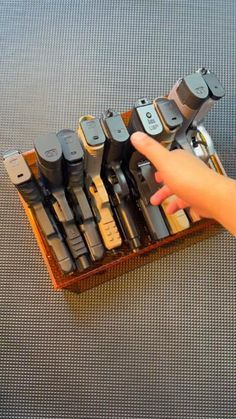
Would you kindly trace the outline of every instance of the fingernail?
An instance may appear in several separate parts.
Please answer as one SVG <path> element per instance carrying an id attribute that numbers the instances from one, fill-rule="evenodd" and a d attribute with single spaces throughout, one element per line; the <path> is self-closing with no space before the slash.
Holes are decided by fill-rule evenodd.
<path id="1" fill-rule="evenodd" d="M 146 134 L 142 132 L 136 132 L 131 135 L 131 140 L 133 143 L 137 143 L 141 144 L 145 142 L 146 136 Z"/>
<path id="2" fill-rule="evenodd" d="M 150 203 L 153 205 L 159 205 L 160 203 L 160 199 L 156 196 L 152 196 L 150 199 Z"/>

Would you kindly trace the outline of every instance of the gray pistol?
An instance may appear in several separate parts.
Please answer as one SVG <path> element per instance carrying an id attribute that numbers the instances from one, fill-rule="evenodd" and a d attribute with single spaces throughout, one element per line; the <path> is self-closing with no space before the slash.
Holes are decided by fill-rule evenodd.
<path id="1" fill-rule="evenodd" d="M 73 256 L 76 261 L 77 268 L 81 271 L 89 267 L 90 263 L 88 256 L 88 251 L 80 232 L 75 222 L 73 213 L 68 203 L 66 196 L 63 182 L 62 163 L 62 147 L 56 134 L 50 133 L 49 134 L 40 136 L 34 141 L 34 145 L 38 164 L 39 171 L 49 192 L 51 192 L 52 200 L 52 205 L 59 222 L 62 224 L 65 234 L 66 241 Z"/>
<path id="2" fill-rule="evenodd" d="M 63 273 L 67 274 L 71 272 L 75 269 L 72 259 L 62 238 L 58 230 L 51 214 L 45 204 L 43 195 L 32 173 L 23 156 L 17 151 L 7 152 L 3 157 L 5 167 L 12 182 L 16 187 L 23 198 L 33 213 L 47 242 L 52 249 L 56 259 Z"/>

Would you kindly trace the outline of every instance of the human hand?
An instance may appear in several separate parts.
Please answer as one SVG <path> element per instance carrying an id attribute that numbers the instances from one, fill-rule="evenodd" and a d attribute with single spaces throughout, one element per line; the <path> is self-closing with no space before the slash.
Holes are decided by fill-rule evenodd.
<path id="1" fill-rule="evenodd" d="M 236 224 L 234 220 L 235 216 L 231 215 L 233 209 L 236 215 L 236 182 L 215 172 L 199 159 L 190 153 L 181 149 L 169 151 L 156 141 L 144 133 L 140 132 L 136 132 L 131 137 L 131 141 L 134 147 L 150 161 L 157 170 L 155 177 L 158 183 L 162 182 L 164 185 L 151 198 L 150 202 L 154 205 L 158 205 L 169 196 L 176 195 L 175 199 L 168 204 L 167 211 L 171 214 L 182 208 L 192 207 L 201 217 L 214 218 L 236 235 Z M 233 192 L 235 197 L 230 199 Z"/>

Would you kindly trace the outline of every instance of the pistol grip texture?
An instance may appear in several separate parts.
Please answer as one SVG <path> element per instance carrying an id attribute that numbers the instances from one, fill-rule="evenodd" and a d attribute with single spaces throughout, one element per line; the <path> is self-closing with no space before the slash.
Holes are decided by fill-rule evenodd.
<path id="1" fill-rule="evenodd" d="M 50 216 L 43 206 L 42 201 L 33 206 L 33 210 L 35 214 L 35 216 L 48 243 L 52 248 L 59 265 L 62 271 L 66 274 L 71 273 L 74 269 L 74 265 L 70 255 L 61 237 L 55 229 L 50 218 Z"/>
<path id="2" fill-rule="evenodd" d="M 89 249 L 93 260 L 99 260 L 103 257 L 104 253 L 104 249 L 100 238 L 97 229 L 96 225 L 94 221 L 92 212 L 87 199 L 86 195 L 81 187 L 76 187 L 78 188 L 74 188 L 74 194 L 76 198 L 78 204 L 79 210 L 79 214 L 82 221 L 80 225 L 81 230 L 83 234 Z"/>
<path id="3" fill-rule="evenodd" d="M 122 242 L 119 232 L 114 219 L 110 205 L 108 196 L 101 178 L 98 176 L 93 180 L 93 184 L 89 188 L 90 196 L 91 194 L 93 208 L 95 211 L 95 215 L 97 219 L 99 229 L 103 239 L 106 248 L 110 250 L 120 246 Z"/>
<path id="4" fill-rule="evenodd" d="M 190 224 L 188 219 L 183 209 L 180 209 L 173 214 L 168 214 L 166 210 L 167 206 L 174 200 L 176 199 L 176 198 L 175 194 L 165 199 L 161 205 L 162 208 L 165 213 L 171 234 L 175 234 L 186 229 L 190 227 Z"/>
<path id="5" fill-rule="evenodd" d="M 121 221 L 125 236 L 132 249 L 135 249 L 141 246 L 140 237 L 140 235 L 136 227 L 134 219 L 132 212 L 132 209 L 129 204 L 130 203 L 125 200 L 123 200 L 117 205 L 116 209 Z"/>
<path id="6" fill-rule="evenodd" d="M 22 184 L 17 185 L 17 188 L 20 193 L 28 205 L 30 207 L 34 206 L 33 205 L 38 203 L 42 201 L 42 198 L 41 193 L 37 184 L 32 180 L 29 181 Z"/>
<path id="7" fill-rule="evenodd" d="M 68 172 L 69 176 L 69 180 L 68 185 L 69 188 L 75 188 L 80 186 L 82 187 L 84 183 L 84 166 L 83 162 L 79 162 L 79 163 L 72 164 L 68 164 L 67 167 Z"/>
<path id="8" fill-rule="evenodd" d="M 103 145 L 101 146 L 92 148 L 91 146 L 89 149 L 89 153 L 86 149 L 85 154 L 85 171 L 89 176 L 93 178 L 96 176 L 100 175 L 101 170 L 104 147 Z"/>

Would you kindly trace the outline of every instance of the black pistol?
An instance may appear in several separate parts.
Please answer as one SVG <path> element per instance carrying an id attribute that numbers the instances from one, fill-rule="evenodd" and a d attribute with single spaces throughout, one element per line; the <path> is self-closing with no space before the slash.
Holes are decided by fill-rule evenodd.
<path id="1" fill-rule="evenodd" d="M 77 135 L 73 130 L 65 129 L 56 134 L 62 146 L 62 151 L 66 167 L 67 177 L 67 187 L 68 191 L 71 196 L 75 213 L 90 253 L 91 258 L 93 261 L 100 260 L 104 255 L 105 250 L 100 238 L 89 203 L 84 191 L 84 153 L 80 142 Z"/>
<path id="2" fill-rule="evenodd" d="M 101 124 L 106 137 L 104 149 L 102 169 L 102 177 L 108 191 L 111 202 L 124 236 L 130 247 L 134 251 L 141 246 L 140 239 L 140 235 L 135 222 L 135 207 L 131 197 L 129 187 L 125 176 L 121 166 L 122 159 L 125 145 L 129 139 L 129 133 L 120 114 L 114 110 L 108 109 L 103 115 L 101 119 Z"/>
<path id="3" fill-rule="evenodd" d="M 169 232 L 166 224 L 164 220 L 162 211 L 160 207 L 151 205 L 150 198 L 153 193 L 153 176 L 148 169 L 151 168 L 151 163 L 134 148 L 129 141 L 124 153 L 124 162 L 123 167 L 127 177 L 129 179 L 131 188 L 144 217 L 152 240 L 155 241 L 169 236 Z M 130 135 L 137 131 L 143 131 L 157 140 L 163 131 L 163 126 L 152 102 L 145 98 L 141 98 L 135 104 L 130 117 L 128 128 Z"/>

